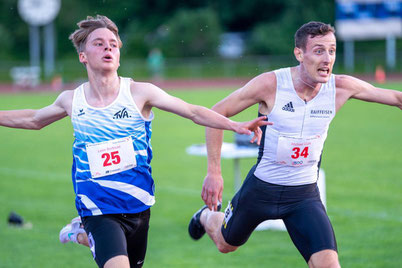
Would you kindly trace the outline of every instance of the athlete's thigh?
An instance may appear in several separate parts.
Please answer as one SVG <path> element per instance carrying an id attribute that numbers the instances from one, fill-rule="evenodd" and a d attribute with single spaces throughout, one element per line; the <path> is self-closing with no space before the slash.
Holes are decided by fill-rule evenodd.
<path id="1" fill-rule="evenodd" d="M 271 210 L 272 198 L 271 194 L 267 187 L 267 183 L 260 180 L 253 175 L 254 168 L 252 169 L 246 178 L 240 190 L 236 194 L 225 210 L 225 216 L 222 228 L 221 229 L 223 237 L 227 243 L 233 246 L 239 246 L 243 244 L 247 241 L 251 234 L 259 224 L 268 218 Z"/>
<path id="2" fill-rule="evenodd" d="M 327 249 L 337 251 L 337 246 L 334 232 L 330 221 L 323 205 L 319 199 L 308 199 L 298 203 L 292 211 L 283 218 L 284 223 L 293 242 L 306 261 L 308 262 L 312 254 Z"/>
<path id="3" fill-rule="evenodd" d="M 132 218 L 128 218 L 129 222 L 129 226 L 127 226 L 126 236 L 127 238 L 127 249 L 128 255 L 130 262 L 131 267 L 142 267 L 144 262 L 147 248 L 147 242 L 149 225 L 150 213 L 149 209 Z"/>
<path id="4" fill-rule="evenodd" d="M 98 216 L 91 216 L 83 218 L 84 228 L 88 235 L 88 240 L 93 256 L 99 267 L 103 267 L 108 260 L 114 257 L 121 255 L 127 256 L 127 246 L 125 234 L 118 220 L 112 215 L 100 215 Z"/>

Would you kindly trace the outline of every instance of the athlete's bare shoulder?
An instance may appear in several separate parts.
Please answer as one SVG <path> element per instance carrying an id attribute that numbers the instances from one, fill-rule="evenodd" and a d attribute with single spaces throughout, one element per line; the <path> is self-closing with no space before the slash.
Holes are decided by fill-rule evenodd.
<path id="1" fill-rule="evenodd" d="M 54 103 L 54 105 L 59 106 L 59 107 L 64 109 L 69 116 L 71 116 L 72 107 L 72 103 L 74 95 L 74 90 L 66 90 L 61 92 Z"/>
<path id="2" fill-rule="evenodd" d="M 336 75 L 335 76 L 335 84 L 338 91 L 338 89 L 345 90 L 351 90 L 355 87 L 354 86 L 358 84 L 361 80 L 349 75 L 342 74 L 338 74 Z"/>
<path id="3" fill-rule="evenodd" d="M 372 85 L 362 80 L 352 76 L 348 75 L 335 75 L 336 95 L 336 107 L 338 111 L 348 99 L 352 98 L 356 98 L 360 93 L 374 88 Z"/>
<path id="4" fill-rule="evenodd" d="M 257 76 L 253 79 L 250 82 L 254 84 L 258 89 L 266 91 L 272 91 L 276 90 L 276 82 L 277 82 L 275 73 L 272 71 L 270 72 L 266 72 L 261 74 Z"/>
<path id="5" fill-rule="evenodd" d="M 144 96 L 148 95 L 153 92 L 151 91 L 160 90 L 158 87 L 151 83 L 147 82 L 143 82 L 135 81 L 131 79 L 130 82 L 130 89 L 133 96 L 133 97 L 138 96 Z"/>

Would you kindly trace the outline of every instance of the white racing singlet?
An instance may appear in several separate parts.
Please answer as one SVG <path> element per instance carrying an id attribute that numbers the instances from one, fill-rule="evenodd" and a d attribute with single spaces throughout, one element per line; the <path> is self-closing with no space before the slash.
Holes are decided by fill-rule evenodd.
<path id="1" fill-rule="evenodd" d="M 306 102 L 297 95 L 292 80 L 290 68 L 275 70 L 277 81 L 277 87 L 274 107 L 268 116 L 268 121 L 273 122 L 273 126 L 266 126 L 263 131 L 257 165 L 254 175 L 260 179 L 267 182 L 280 185 L 293 186 L 313 183 L 317 181 L 318 171 L 321 159 L 321 156 L 329 125 L 336 113 L 335 104 L 335 96 L 336 92 L 335 81 L 335 76 L 332 75 L 327 83 L 322 84 L 318 94 L 311 100 Z"/>

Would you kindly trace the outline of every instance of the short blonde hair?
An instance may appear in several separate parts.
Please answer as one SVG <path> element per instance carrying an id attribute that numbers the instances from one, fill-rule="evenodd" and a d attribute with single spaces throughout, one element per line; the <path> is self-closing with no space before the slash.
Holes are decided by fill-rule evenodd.
<path id="1" fill-rule="evenodd" d="M 118 33 L 118 28 L 115 23 L 105 16 L 97 15 L 96 17 L 88 16 L 86 20 L 83 20 L 77 23 L 79 29 L 75 30 L 69 37 L 72 42 L 78 53 L 84 51 L 85 46 L 88 36 L 95 30 L 99 28 L 106 28 L 110 30 L 116 37 L 118 41 L 119 47 L 120 48 L 122 47 L 122 43 Z"/>

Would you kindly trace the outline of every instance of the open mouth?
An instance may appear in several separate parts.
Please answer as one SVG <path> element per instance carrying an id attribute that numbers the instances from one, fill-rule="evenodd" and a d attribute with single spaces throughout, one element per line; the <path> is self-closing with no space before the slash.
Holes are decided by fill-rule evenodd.
<path id="1" fill-rule="evenodd" d="M 330 70 L 328 69 L 330 68 L 320 68 L 319 67 L 318 72 L 320 75 L 326 75 L 324 76 L 328 75 Z"/>
<path id="2" fill-rule="evenodd" d="M 111 61 L 114 59 L 109 55 L 107 55 L 103 57 L 103 60 L 107 61 Z"/>

